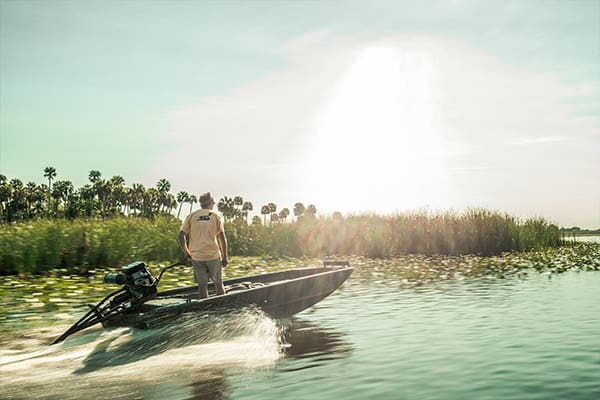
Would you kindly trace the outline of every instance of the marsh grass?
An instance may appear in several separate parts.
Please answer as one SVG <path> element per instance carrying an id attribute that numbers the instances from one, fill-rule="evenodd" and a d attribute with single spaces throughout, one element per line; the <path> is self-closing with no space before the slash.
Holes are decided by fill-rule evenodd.
<path id="1" fill-rule="evenodd" d="M 89 270 L 99 266 L 112 266 L 123 265 L 138 259 L 151 261 L 155 260 L 176 259 L 181 254 L 174 236 L 180 225 L 179 221 L 168 218 L 154 220 L 131 218 L 121 218 L 104 221 L 96 220 L 38 220 L 20 224 L 0 226 L 0 274 L 7 275 L 26 273 L 38 273 L 56 269 L 65 269 L 69 273 L 85 273 Z"/>
<path id="2" fill-rule="evenodd" d="M 522 221 L 507 214 L 478 209 L 474 209 L 461 213 L 413 213 L 388 216 L 372 215 L 355 215 L 340 219 L 326 218 L 300 220 L 292 224 L 277 224 L 270 226 L 250 226 L 234 221 L 227 228 L 228 237 L 233 243 L 234 254 L 247 255 L 300 256 L 321 257 L 333 255 L 356 255 L 374 258 L 385 258 L 409 254 L 421 254 L 428 255 L 441 254 L 450 255 L 473 254 L 483 256 L 497 255 L 508 251 L 526 251 L 562 245 L 559 227 L 541 218 L 533 218 Z"/>
<path id="3" fill-rule="evenodd" d="M 388 258 L 411 254 L 430 255 L 466 255 L 492 256 L 511 251 L 527 251 L 559 246 L 561 242 L 561 234 L 558 227 L 541 218 L 534 218 L 521 221 L 510 215 L 475 208 L 462 213 L 431 213 L 427 212 L 400 214 L 390 216 L 370 215 L 353 215 L 343 218 L 306 218 L 290 223 L 277 223 L 270 225 L 248 225 L 244 220 L 236 220 L 225 223 L 231 256 L 293 257 L 362 256 L 370 258 Z M 180 223 L 177 219 L 165 217 L 152 220 L 140 218 L 121 218 L 106 220 L 39 220 L 16 224 L 0 226 L 0 275 L 10 275 L 28 273 L 39 273 L 55 269 L 64 269 L 69 273 L 85 273 L 91 269 L 104 266 L 115 267 L 140 259 L 149 262 L 174 261 L 182 256 L 176 238 Z"/>

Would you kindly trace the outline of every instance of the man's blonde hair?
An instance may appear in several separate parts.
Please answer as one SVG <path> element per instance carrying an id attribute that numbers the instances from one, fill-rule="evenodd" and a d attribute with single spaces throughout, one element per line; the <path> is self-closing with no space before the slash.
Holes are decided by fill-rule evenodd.
<path id="1" fill-rule="evenodd" d="M 199 196 L 199 201 L 202 208 L 208 207 L 212 204 L 215 204 L 214 198 L 212 196 L 210 192 L 206 192 Z"/>

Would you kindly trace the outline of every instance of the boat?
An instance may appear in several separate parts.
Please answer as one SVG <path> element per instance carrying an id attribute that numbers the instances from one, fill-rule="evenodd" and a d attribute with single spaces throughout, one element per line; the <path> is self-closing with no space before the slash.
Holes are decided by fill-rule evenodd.
<path id="1" fill-rule="evenodd" d="M 322 266 L 293 269 L 223 281 L 227 293 L 217 296 L 213 283 L 209 284 L 209 298 L 198 299 L 198 285 L 162 291 L 158 291 L 157 287 L 164 272 L 173 267 L 186 264 L 187 260 L 183 260 L 162 270 L 156 280 L 152 275 L 143 262 L 136 262 L 123 267 L 121 273 L 109 273 L 104 277 L 105 282 L 123 285 L 120 289 L 109 294 L 96 305 L 89 305 L 91 310 L 53 342 L 53 344 L 61 342 L 71 335 L 99 323 L 104 327 L 126 326 L 140 328 L 151 328 L 172 321 L 185 313 L 219 312 L 246 307 L 256 307 L 273 318 L 282 318 L 291 316 L 307 309 L 327 297 L 339 288 L 354 270 L 347 261 L 331 260 L 324 261 Z"/>

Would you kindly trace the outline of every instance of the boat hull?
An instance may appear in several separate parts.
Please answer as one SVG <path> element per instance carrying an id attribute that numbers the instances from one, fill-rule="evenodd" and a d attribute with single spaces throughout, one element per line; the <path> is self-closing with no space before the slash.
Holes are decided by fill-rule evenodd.
<path id="1" fill-rule="evenodd" d="M 144 303 L 135 309 L 112 316 L 102 322 L 104 326 L 131 326 L 145 328 L 159 326 L 174 319 L 183 314 L 236 309 L 247 307 L 257 307 L 270 316 L 277 318 L 288 317 L 305 310 L 322 300 L 338 289 L 354 270 L 350 267 L 320 267 L 316 268 L 304 268 L 230 280 L 223 282 L 228 290 L 226 295 L 214 295 L 214 288 L 211 283 L 209 290 L 213 295 L 205 299 L 198 299 L 197 286 L 193 286 L 161 292 L 155 298 Z"/>

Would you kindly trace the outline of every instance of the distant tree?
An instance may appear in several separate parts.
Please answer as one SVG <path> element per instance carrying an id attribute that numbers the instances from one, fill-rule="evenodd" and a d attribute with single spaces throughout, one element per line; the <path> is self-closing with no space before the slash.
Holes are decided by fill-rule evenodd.
<path id="1" fill-rule="evenodd" d="M 44 175 L 42 175 L 48 179 L 48 194 L 47 192 L 48 198 L 48 213 L 50 213 L 51 205 L 51 197 L 52 181 L 56 176 L 57 175 L 56 170 L 54 167 L 49 166 L 44 169 Z"/>
<path id="2" fill-rule="evenodd" d="M 59 208 L 62 205 L 63 216 L 65 216 L 65 210 L 69 207 L 69 203 L 73 195 L 74 189 L 72 182 L 65 180 L 56 181 L 54 187 L 52 191 L 52 197 L 56 200 L 54 205 L 55 209 L 55 215 L 58 215 Z"/>
<path id="3" fill-rule="evenodd" d="M 177 218 L 179 219 L 180 217 L 181 209 L 184 203 L 189 201 L 189 195 L 188 193 L 184 191 L 181 191 L 177 193 L 176 199 L 179 204 L 179 210 L 178 208 Z"/>
<path id="4" fill-rule="evenodd" d="M 244 201 L 242 196 L 235 196 L 233 199 L 233 201 L 234 205 L 241 208 L 242 204 L 243 206 Z"/>
<path id="5" fill-rule="evenodd" d="M 50 166 L 51 167 L 46 167 L 44 170 L 44 178 L 45 176 L 48 180 L 48 186 L 50 192 L 52 188 L 52 181 L 56 176 L 57 175 L 56 170 L 55 168 Z"/>
<path id="6" fill-rule="evenodd" d="M 142 201 L 141 211 L 141 215 L 148 218 L 153 218 L 159 213 L 161 205 L 160 196 L 158 189 L 154 188 L 149 188 L 145 190 Z"/>
<path id="7" fill-rule="evenodd" d="M 294 211 L 293 209 L 294 214 L 296 217 L 298 219 L 302 217 L 306 211 L 306 209 L 304 205 L 301 203 L 299 202 L 294 205 Z"/>
<path id="8" fill-rule="evenodd" d="M 122 206 L 127 203 L 127 201 L 124 184 L 125 182 L 124 178 L 118 175 L 111 178 L 107 183 L 107 188 L 106 207 L 109 214 L 114 215 L 118 215 Z"/>
<path id="9" fill-rule="evenodd" d="M 193 204 L 198 202 L 198 200 L 196 196 L 194 195 L 190 195 L 188 199 L 188 201 L 190 204 L 190 215 L 192 211 Z"/>
<path id="10" fill-rule="evenodd" d="M 235 212 L 234 201 L 233 199 L 226 196 L 225 196 L 219 200 L 217 207 L 218 211 L 222 213 L 223 216 L 226 221 L 234 217 L 235 216 Z"/>
<path id="11" fill-rule="evenodd" d="M 7 218 L 6 214 L 8 201 L 10 200 L 10 189 L 5 175 L 0 174 L 0 222 L 4 222 Z"/>
<path id="12" fill-rule="evenodd" d="M 7 221 L 11 222 L 23 218 L 26 212 L 26 202 L 25 191 L 24 186 L 21 180 L 15 178 L 10 180 L 8 187 L 9 189 L 9 200 L 7 206 Z"/>
<path id="13" fill-rule="evenodd" d="M 279 221 L 281 221 L 285 222 L 290 213 L 290 210 L 287 208 L 283 208 L 279 213 Z"/>
<path id="14" fill-rule="evenodd" d="M 97 170 L 91 170 L 89 173 L 88 178 L 91 183 L 94 184 L 100 180 L 101 178 L 101 172 Z"/>
<path id="15" fill-rule="evenodd" d="M 244 202 L 242 208 L 242 214 L 246 220 L 247 222 L 247 219 L 249 212 L 253 210 L 253 204 L 250 202 Z"/>
<path id="16" fill-rule="evenodd" d="M 255 215 L 256 216 L 253 216 L 252 220 L 252 224 L 255 225 L 261 225 L 261 220 L 259 216 Z"/>
<path id="17" fill-rule="evenodd" d="M 158 192 L 158 197 L 157 202 L 158 208 L 157 213 L 166 212 L 170 205 L 170 199 L 167 193 L 171 190 L 171 185 L 168 180 L 163 178 L 158 181 L 156 188 Z"/>
<path id="18" fill-rule="evenodd" d="M 40 187 L 34 182 L 28 182 L 25 187 L 24 190 L 26 203 L 25 216 L 28 219 L 32 218 L 33 211 L 32 211 L 35 201 L 34 197 L 36 196 L 37 189 Z"/>
<path id="19" fill-rule="evenodd" d="M 82 202 L 83 211 L 84 215 L 90 217 L 94 215 L 95 207 L 95 190 L 90 184 L 86 184 L 81 188 L 79 190 L 79 196 Z"/>
<path id="20" fill-rule="evenodd" d="M 129 205 L 134 215 L 140 214 L 143 206 L 146 189 L 142 184 L 138 183 L 134 183 L 129 194 Z"/>
<path id="21" fill-rule="evenodd" d="M 162 193 L 166 193 L 170 191 L 171 187 L 171 186 L 170 182 L 166 179 L 162 178 L 157 183 L 156 187 L 158 191 Z"/>
<path id="22" fill-rule="evenodd" d="M 317 210 L 315 206 L 311 204 L 307 208 L 305 214 L 307 216 L 310 218 L 316 218 Z"/>
<path id="23" fill-rule="evenodd" d="M 341 212 L 337 211 L 335 211 L 332 215 L 332 219 L 335 220 L 341 220 L 343 217 Z"/>
<path id="24" fill-rule="evenodd" d="M 261 213 L 264 217 L 264 223 L 266 226 L 266 216 L 270 214 L 271 213 L 270 208 L 268 205 L 263 205 L 261 208 Z"/>
<path id="25" fill-rule="evenodd" d="M 268 203 L 268 206 L 271 213 L 275 213 L 277 210 L 277 206 L 276 204 L 271 202 L 272 203 Z"/>

